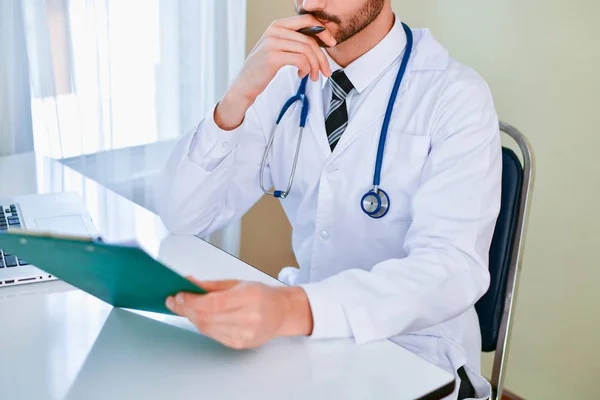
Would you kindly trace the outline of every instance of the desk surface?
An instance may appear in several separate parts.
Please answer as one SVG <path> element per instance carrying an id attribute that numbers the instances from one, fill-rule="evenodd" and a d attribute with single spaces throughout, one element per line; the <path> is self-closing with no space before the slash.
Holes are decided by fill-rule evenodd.
<path id="1" fill-rule="evenodd" d="M 276 340 L 259 349 L 248 351 L 230 350 L 198 333 L 188 321 L 181 318 L 115 309 L 97 299 L 62 282 L 48 282 L 0 289 L 0 316 L 3 321 L 0 331 L 0 399 L 139 399 L 187 398 L 196 393 L 204 398 L 289 399 L 397 399 L 438 398 L 452 390 L 455 377 L 387 340 L 358 347 L 350 340 L 315 341 L 305 338 L 288 338 Z M 82 196 L 100 232 L 109 240 L 137 240 L 148 252 L 179 272 L 203 279 L 233 278 L 261 281 L 274 286 L 279 282 L 194 236 L 169 236 L 158 218 L 152 213 L 56 161 L 30 154 L 0 158 L 0 171 L 12 171 L 4 175 L 0 196 L 68 191 L 76 191 Z"/>

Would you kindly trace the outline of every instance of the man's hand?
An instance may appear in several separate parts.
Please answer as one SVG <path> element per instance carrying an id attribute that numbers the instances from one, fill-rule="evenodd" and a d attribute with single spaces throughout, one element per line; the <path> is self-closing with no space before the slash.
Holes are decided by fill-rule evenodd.
<path id="1" fill-rule="evenodd" d="M 258 347 L 276 337 L 310 335 L 313 327 L 312 314 L 307 296 L 301 287 L 271 287 L 260 283 L 232 281 L 200 282 L 191 278 L 187 278 L 210 293 L 203 295 L 182 292 L 173 297 L 169 297 L 166 302 L 168 308 L 176 314 L 186 317 L 198 328 L 200 332 L 229 347 L 237 349 L 253 348 Z"/>
<path id="2" fill-rule="evenodd" d="M 283 66 L 290 65 L 298 67 L 298 76 L 302 78 L 310 74 L 313 81 L 318 80 L 320 71 L 325 77 L 330 77 L 332 72 L 327 59 L 315 39 L 297 32 L 299 29 L 316 26 L 322 26 L 321 22 L 311 15 L 303 15 L 275 21 L 270 26 L 249 55 L 239 76 L 220 103 L 215 111 L 214 120 L 220 128 L 226 130 L 231 130 L 236 128 L 241 124 L 248 109 L 254 102 L 257 96 L 262 93 L 278 72 Z M 325 30 L 317 35 L 323 42 L 332 47 L 337 43 L 329 31 Z"/>

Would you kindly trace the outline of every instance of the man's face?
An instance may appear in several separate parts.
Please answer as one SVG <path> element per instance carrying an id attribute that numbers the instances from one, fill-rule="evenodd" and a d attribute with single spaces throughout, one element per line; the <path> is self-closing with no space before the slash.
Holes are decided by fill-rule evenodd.
<path id="1" fill-rule="evenodd" d="M 333 35 L 339 44 L 349 39 L 364 29 L 374 20 L 378 17 L 384 6 L 386 0 L 295 0 L 296 6 L 296 10 L 299 15 L 310 14 L 320 20 L 324 25 Z"/>

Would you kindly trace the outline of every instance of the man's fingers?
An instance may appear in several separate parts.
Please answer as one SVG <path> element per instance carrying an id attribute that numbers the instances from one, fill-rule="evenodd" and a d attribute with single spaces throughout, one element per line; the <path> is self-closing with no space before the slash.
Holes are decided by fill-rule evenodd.
<path id="1" fill-rule="evenodd" d="M 320 65 L 317 56 L 309 44 L 293 40 L 290 40 L 277 37 L 271 37 L 265 44 L 271 52 L 276 52 L 275 57 L 277 57 L 280 52 L 296 53 L 304 55 L 307 59 L 310 65 L 311 76 L 314 82 L 318 79 L 320 69 Z"/>
<path id="2" fill-rule="evenodd" d="M 254 342 L 256 338 L 256 334 L 252 327 L 248 325 L 248 318 L 245 318 L 245 313 L 236 312 L 220 314 L 215 314 L 209 318 L 201 318 L 196 312 L 191 309 L 180 309 L 176 307 L 178 314 L 188 318 L 196 327 L 200 333 L 215 340 L 228 347 L 236 349 L 240 349 L 256 347 L 257 343 Z"/>
<path id="3" fill-rule="evenodd" d="M 306 15 L 296 16 L 278 20 L 273 22 L 272 26 L 276 26 L 295 31 L 305 28 L 316 26 L 324 26 L 318 19 L 313 16 L 309 14 L 304 14 Z M 318 34 L 319 38 L 325 43 L 332 47 L 336 45 L 337 43 L 335 39 L 331 33 L 326 28 L 326 30 Z"/>
<path id="4" fill-rule="evenodd" d="M 298 67 L 298 77 L 303 78 L 311 73 L 311 66 L 309 62 L 307 57 L 303 54 L 283 52 L 277 59 L 279 68 L 280 68 L 286 65 L 292 65 Z"/>
<path id="5" fill-rule="evenodd" d="M 257 333 L 250 330 L 246 327 L 242 325 L 236 324 L 233 325 L 225 323 L 208 323 L 201 321 L 194 323 L 198 328 L 201 333 L 215 340 L 228 347 L 236 349 L 243 349 L 255 347 L 261 342 L 256 340 L 258 337 Z"/>
<path id="6" fill-rule="evenodd" d="M 240 284 L 240 280 L 231 280 L 209 281 L 202 281 L 198 280 L 191 276 L 188 276 L 187 279 L 208 292 L 215 292 L 229 290 L 236 286 Z"/>
<path id="7" fill-rule="evenodd" d="M 206 290 L 203 286 L 203 282 L 202 282 L 199 280 L 190 275 L 186 276 L 186 280 L 187 279 L 198 286 L 205 290 Z"/>
<path id="8" fill-rule="evenodd" d="M 167 308 L 176 314 L 182 316 L 192 319 L 196 318 L 199 311 L 203 313 L 208 311 L 208 305 L 212 305 L 213 301 L 206 301 L 206 297 L 210 295 L 202 295 L 193 293 L 181 292 L 167 298 L 166 303 Z"/>
<path id="9" fill-rule="evenodd" d="M 330 78 L 332 72 L 328 60 L 323 51 L 318 45 L 314 38 L 286 29 L 276 26 L 269 28 L 268 35 L 272 37 L 305 43 L 311 48 L 316 57 L 319 64 L 319 68 L 323 75 Z"/>
<path id="10" fill-rule="evenodd" d="M 231 290 L 218 291 L 203 295 L 182 292 L 167 299 L 167 306 L 176 314 L 186 317 L 204 334 L 230 347 L 238 349 L 255 347 L 267 341 L 273 336 L 271 320 L 273 316 L 268 312 L 269 308 L 264 306 L 277 301 L 277 298 L 269 297 L 270 288 L 263 284 L 252 282 L 220 281 L 208 283 L 215 285 L 235 284 Z M 195 281 L 202 285 L 202 282 Z"/>
<path id="11" fill-rule="evenodd" d="M 180 292 L 174 296 L 170 296 L 166 301 L 166 306 L 173 312 L 178 315 L 193 319 L 207 320 L 219 315 L 224 315 L 239 308 L 245 306 L 244 302 L 237 299 L 239 296 L 232 295 L 229 291 L 218 291 L 203 295 L 194 293 Z"/>
<path id="12" fill-rule="evenodd" d="M 169 296 L 166 300 L 166 305 L 169 310 L 178 315 L 181 316 L 185 317 L 190 318 L 188 308 L 184 303 L 183 304 L 179 298 L 178 300 L 178 296 Z"/>

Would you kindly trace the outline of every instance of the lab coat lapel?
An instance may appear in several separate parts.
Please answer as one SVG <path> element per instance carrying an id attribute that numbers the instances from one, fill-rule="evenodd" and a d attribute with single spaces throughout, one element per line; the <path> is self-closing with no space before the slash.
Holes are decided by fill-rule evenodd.
<path id="1" fill-rule="evenodd" d="M 307 94 L 309 102 L 309 110 L 308 123 L 309 129 L 315 137 L 315 139 L 327 159 L 331 154 L 331 149 L 328 142 L 323 111 L 323 102 L 322 83 L 320 80 L 316 82 L 310 81 L 307 87 Z"/>
<path id="2" fill-rule="evenodd" d="M 375 93 L 369 94 L 369 98 L 359 106 L 354 116 L 350 116 L 349 125 L 334 150 L 333 156 L 336 157 L 343 153 L 357 138 L 361 134 L 368 131 L 376 130 L 379 137 L 392 88 L 374 88 Z M 409 69 L 400 87 L 394 108 L 399 107 L 406 92 L 410 79 L 410 71 Z"/>

